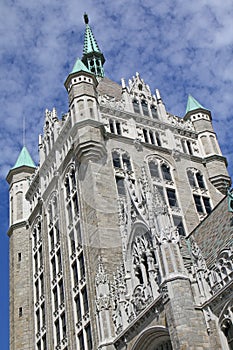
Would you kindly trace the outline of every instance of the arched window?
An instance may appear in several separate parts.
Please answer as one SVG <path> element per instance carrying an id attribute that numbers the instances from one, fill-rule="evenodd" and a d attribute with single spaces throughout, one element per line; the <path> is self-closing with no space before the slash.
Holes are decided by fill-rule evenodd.
<path id="1" fill-rule="evenodd" d="M 200 172 L 197 172 L 196 174 L 197 184 L 198 182 L 198 187 L 202 189 L 205 189 L 205 185 L 204 183 L 203 176 L 204 175 L 200 174 Z"/>
<path id="2" fill-rule="evenodd" d="M 130 177 L 132 173 L 132 167 L 129 155 L 125 151 L 121 150 L 114 150 L 112 153 L 112 160 L 115 173 L 115 179 L 116 183 L 117 191 L 119 195 L 124 195 L 126 194 L 125 185 L 124 181 L 126 173 L 126 171 Z"/>
<path id="3" fill-rule="evenodd" d="M 65 176 L 64 185 L 66 192 L 65 190 L 66 197 L 65 195 L 66 202 L 66 206 L 67 218 L 68 224 L 71 228 L 74 224 L 79 218 L 79 203 L 77 187 L 77 182 L 75 169 L 73 165 L 69 168 L 69 170 Z"/>
<path id="4" fill-rule="evenodd" d="M 204 178 L 200 171 L 196 169 L 192 168 L 187 170 L 187 177 L 193 193 L 193 197 L 197 212 L 202 216 L 205 216 L 210 213 L 212 209 L 211 206 L 210 199 L 208 195 L 208 190 L 206 187 L 205 183 Z"/>
<path id="5" fill-rule="evenodd" d="M 112 154 L 113 164 L 114 168 L 121 168 L 121 164 L 120 155 L 118 152 L 114 151 Z"/>
<path id="6" fill-rule="evenodd" d="M 152 116 L 154 119 L 158 119 L 158 115 L 157 108 L 153 105 L 151 105 L 151 110 Z"/>
<path id="7" fill-rule="evenodd" d="M 225 319 L 223 323 L 221 328 L 225 336 L 226 336 L 229 347 L 230 350 L 233 350 L 233 325 L 231 320 L 229 319 Z"/>
<path id="8" fill-rule="evenodd" d="M 123 153 L 122 156 L 123 167 L 124 165 L 128 171 L 131 171 L 132 170 L 129 156 L 125 153 Z"/>
<path id="9" fill-rule="evenodd" d="M 125 169 L 125 167 L 127 171 L 132 171 L 132 168 L 130 159 L 129 155 L 125 152 L 120 150 L 115 150 L 112 152 L 112 156 L 113 164 L 114 168 L 118 168 Z"/>
<path id="10" fill-rule="evenodd" d="M 165 180 L 172 181 L 170 170 L 169 166 L 165 165 L 167 164 L 162 164 L 161 168 L 162 172 L 163 179 Z"/>
<path id="11" fill-rule="evenodd" d="M 141 103 L 143 114 L 143 115 L 148 116 L 149 116 L 149 111 L 147 102 L 143 99 L 142 98 Z"/>
<path id="12" fill-rule="evenodd" d="M 177 229 L 180 235 L 185 236 L 185 229 L 183 221 L 183 216 L 181 208 L 180 208 L 175 186 L 172 176 L 170 165 L 159 157 L 151 157 L 148 161 L 148 165 L 151 178 L 154 189 L 155 187 L 155 192 L 159 193 L 159 200 L 163 202 L 167 207 L 171 217 L 172 217 L 174 225 Z"/>
<path id="13" fill-rule="evenodd" d="M 140 114 L 140 110 L 138 101 L 135 99 L 134 99 L 132 103 L 133 103 L 134 114 L 135 113 Z"/>
<path id="14" fill-rule="evenodd" d="M 150 161 L 149 164 L 149 168 L 151 176 L 151 177 L 160 178 L 158 166 L 158 163 L 155 161 Z"/>

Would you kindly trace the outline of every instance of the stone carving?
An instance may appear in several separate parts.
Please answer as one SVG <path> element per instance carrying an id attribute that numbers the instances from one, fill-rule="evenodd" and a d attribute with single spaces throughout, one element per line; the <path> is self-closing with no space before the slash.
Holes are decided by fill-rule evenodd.
<path id="1" fill-rule="evenodd" d="M 192 123 L 193 122 L 188 121 L 184 121 L 183 119 L 176 116 L 175 115 L 167 114 L 167 119 L 170 124 L 178 128 L 185 129 L 183 130 L 195 131 L 194 127 Z"/>
<path id="2" fill-rule="evenodd" d="M 123 100 L 118 101 L 115 97 L 111 97 L 107 95 L 102 95 L 104 96 L 99 96 L 99 103 L 104 106 L 117 109 L 120 110 L 124 110 L 125 108 L 125 104 Z"/>
<path id="3" fill-rule="evenodd" d="M 152 298 L 150 294 L 146 292 L 146 287 L 140 285 L 135 288 L 135 289 L 132 296 L 132 303 L 134 306 L 135 314 L 137 315 L 151 302 Z"/>
<path id="4" fill-rule="evenodd" d="M 95 281 L 96 289 L 96 308 L 98 312 L 104 309 L 110 309 L 111 307 L 111 299 L 109 282 L 108 277 L 105 271 L 102 260 L 102 257 L 99 257 L 98 265 L 97 270 Z"/>

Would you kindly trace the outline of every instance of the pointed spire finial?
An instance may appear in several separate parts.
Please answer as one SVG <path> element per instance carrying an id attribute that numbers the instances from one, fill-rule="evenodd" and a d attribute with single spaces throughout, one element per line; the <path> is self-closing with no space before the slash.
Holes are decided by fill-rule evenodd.
<path id="1" fill-rule="evenodd" d="M 105 61 L 105 60 L 104 56 L 100 50 L 91 28 L 89 24 L 89 20 L 88 16 L 85 12 L 84 15 L 84 21 L 86 25 L 84 40 L 83 53 L 82 61 L 89 71 L 97 76 L 101 76 L 102 77 L 104 76 L 104 72 L 103 65 Z"/>
<path id="2" fill-rule="evenodd" d="M 88 24 L 89 23 L 89 19 L 87 14 L 85 11 L 84 16 L 84 20 L 85 24 Z"/>

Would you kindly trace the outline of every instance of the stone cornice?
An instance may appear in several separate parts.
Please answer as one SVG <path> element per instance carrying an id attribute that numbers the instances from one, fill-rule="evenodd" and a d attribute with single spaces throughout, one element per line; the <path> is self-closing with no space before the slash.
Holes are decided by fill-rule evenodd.
<path id="1" fill-rule="evenodd" d="M 150 126 L 155 128 L 158 129 L 158 128 L 163 130 L 163 129 L 167 128 L 173 131 L 177 131 L 177 133 L 185 135 L 187 134 L 188 137 L 197 138 L 198 134 L 196 131 L 191 129 L 179 127 L 179 125 L 173 125 L 167 122 L 160 120 L 155 120 L 149 117 L 146 117 L 139 114 L 135 114 L 124 110 L 121 110 L 100 105 L 100 110 L 103 114 L 107 114 L 111 117 L 120 118 L 127 120 L 131 119 L 131 118 L 135 120 L 135 122 L 139 123 L 146 127 Z"/>
<path id="2" fill-rule="evenodd" d="M 10 227 L 7 233 L 7 234 L 10 238 L 12 234 L 15 229 L 20 229 L 18 228 L 26 227 L 28 225 L 28 221 L 27 220 L 23 220 L 21 221 L 16 223 L 10 226 Z"/>

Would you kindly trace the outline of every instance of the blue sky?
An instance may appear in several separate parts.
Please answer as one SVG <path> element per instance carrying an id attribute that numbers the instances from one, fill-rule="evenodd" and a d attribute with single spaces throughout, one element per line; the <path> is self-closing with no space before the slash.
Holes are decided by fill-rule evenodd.
<path id="1" fill-rule="evenodd" d="M 37 162 L 38 134 L 42 132 L 45 109 L 56 107 L 59 116 L 68 110 L 68 98 L 63 84 L 77 57 L 81 57 L 84 31 L 83 15 L 85 11 L 89 14 L 90 24 L 100 47 L 106 57 L 105 70 L 106 75 L 118 83 L 123 76 L 128 81 L 138 70 L 145 82 L 149 84 L 152 90 L 159 88 L 168 111 L 180 116 L 184 115 L 188 96 L 190 92 L 202 105 L 211 110 L 220 145 L 223 153 L 228 158 L 230 175 L 233 175 L 233 142 L 231 126 L 232 122 L 233 100 L 232 96 L 233 86 L 233 0 L 225 0 L 224 4 L 218 0 L 197 0 L 192 2 L 181 0 L 165 0 L 158 2 L 151 0 L 118 0 L 114 1 L 100 0 L 70 1 L 52 0 L 48 1 L 2 0 L 0 7 L 0 100 L 1 110 L 0 147 L 1 151 L 0 162 L 0 196 L 1 200 L 0 247 L 1 284 L 0 291 L 0 311 L 1 325 L 0 329 L 1 349 L 8 349 L 8 337 L 7 333 L 8 323 L 8 238 L 6 234 L 8 225 L 8 190 L 5 178 L 8 171 L 14 164 L 22 146 L 23 138 L 23 118 L 26 125 L 26 144 L 33 158 Z"/>

